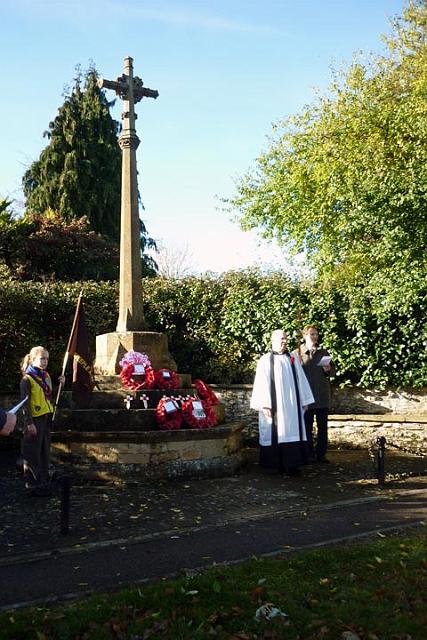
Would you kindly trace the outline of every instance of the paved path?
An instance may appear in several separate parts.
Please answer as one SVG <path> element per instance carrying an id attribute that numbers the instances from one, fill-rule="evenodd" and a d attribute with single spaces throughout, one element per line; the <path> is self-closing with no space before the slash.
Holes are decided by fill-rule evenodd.
<path id="1" fill-rule="evenodd" d="M 414 526 L 426 520 L 427 476 L 424 461 L 400 455 L 388 460 L 389 476 L 385 488 L 380 489 L 375 481 L 366 452 L 332 452 L 333 464 L 305 468 L 302 477 L 289 479 L 266 475 L 253 463 L 237 477 L 122 487 L 75 484 L 72 493 L 71 528 L 69 536 L 60 536 L 58 529 L 58 499 L 28 499 L 17 493 L 18 479 L 10 464 L 3 464 L 2 485 L 7 491 L 8 499 L 2 494 L 0 573 L 0 607 L 7 608 L 27 603 L 48 602 L 79 596 L 94 590 L 111 590 L 123 585 L 200 569 L 216 563 L 239 561 L 252 556 L 289 552 L 361 537 L 381 535 L 408 526 Z"/>

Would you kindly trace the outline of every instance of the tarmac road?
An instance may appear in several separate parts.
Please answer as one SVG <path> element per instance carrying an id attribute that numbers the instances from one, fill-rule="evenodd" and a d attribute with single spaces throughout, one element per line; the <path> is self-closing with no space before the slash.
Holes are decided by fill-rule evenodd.
<path id="1" fill-rule="evenodd" d="M 231 517 L 215 524 L 158 530 L 125 538 L 102 540 L 81 545 L 65 546 L 49 551 L 42 551 L 0 558 L 0 610 L 35 604 L 49 603 L 83 596 L 93 591 L 110 591 L 128 584 L 135 584 L 180 573 L 200 570 L 213 564 L 237 562 L 251 557 L 300 551 L 315 546 L 330 545 L 376 535 L 387 535 L 395 531 L 424 523 L 426 519 L 427 477 L 416 477 L 410 482 L 396 483 L 384 493 L 312 505 L 301 511 L 291 508 L 295 492 L 284 488 L 282 509 L 276 506 L 274 513 L 256 512 Z"/>

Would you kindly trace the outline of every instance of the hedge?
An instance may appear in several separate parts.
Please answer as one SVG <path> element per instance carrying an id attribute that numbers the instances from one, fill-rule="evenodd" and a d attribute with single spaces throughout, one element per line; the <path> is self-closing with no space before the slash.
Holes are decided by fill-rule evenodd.
<path id="1" fill-rule="evenodd" d="M 228 272 L 220 277 L 207 275 L 176 280 L 160 278 L 143 279 L 144 310 L 150 330 L 163 332 L 168 335 L 170 348 L 181 372 L 188 372 L 209 382 L 226 383 L 251 383 L 257 358 L 268 349 L 270 332 L 281 325 L 289 332 L 291 347 L 296 346 L 301 327 L 308 323 L 316 323 L 320 330 L 323 344 L 332 351 L 337 367 L 337 381 L 342 384 L 381 388 L 387 385 L 395 387 L 421 387 L 426 385 L 427 375 L 426 290 L 421 291 L 406 304 L 382 305 L 380 299 L 373 300 L 364 289 L 347 291 L 331 286 L 320 290 L 314 285 L 300 285 L 281 273 L 262 275 L 255 271 Z M 118 287 L 116 283 L 21 283 L 3 279 L 0 283 L 0 364 L 4 375 L 0 387 L 3 392 L 16 389 L 20 379 L 19 362 L 32 346 L 42 343 L 50 352 L 50 371 L 54 376 L 60 372 L 79 292 L 82 286 L 91 348 L 95 352 L 95 336 L 115 330 L 118 313 Z"/>

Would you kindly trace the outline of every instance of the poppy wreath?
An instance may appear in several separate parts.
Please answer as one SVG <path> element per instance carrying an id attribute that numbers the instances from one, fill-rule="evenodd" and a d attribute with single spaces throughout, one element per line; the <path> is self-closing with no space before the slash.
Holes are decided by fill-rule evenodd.
<path id="1" fill-rule="evenodd" d="M 138 391 L 142 389 L 152 389 L 154 382 L 154 373 L 152 367 L 145 367 L 145 374 L 137 374 L 139 379 L 134 379 L 135 365 L 130 363 L 124 365 L 123 369 L 120 373 L 120 377 L 124 386 L 129 389 L 134 391 Z"/>
<path id="2" fill-rule="evenodd" d="M 154 381 L 154 373 L 149 359 L 147 354 L 134 351 L 127 352 L 119 363 L 122 368 L 120 375 L 122 382 L 125 387 L 134 391 L 138 391 L 142 389 L 148 389 L 152 388 Z M 135 373 L 137 365 L 142 365 L 143 369 L 143 373 Z M 137 374 L 138 378 L 133 377 Z"/>
<path id="3" fill-rule="evenodd" d="M 154 373 L 154 388 L 164 390 L 175 390 L 179 388 L 179 376 L 173 371 L 166 368 L 162 368 Z"/>
<path id="4" fill-rule="evenodd" d="M 197 391 L 198 396 L 203 400 L 207 401 L 211 406 L 219 404 L 220 400 L 209 386 L 204 382 L 200 379 L 196 379 L 193 383 Z"/>
<path id="5" fill-rule="evenodd" d="M 162 397 L 157 406 L 155 414 L 156 421 L 161 430 L 175 430 L 180 428 L 182 423 L 182 416 L 181 411 L 176 402 L 169 397 Z M 172 404 L 176 409 L 170 410 Z"/>
<path id="6" fill-rule="evenodd" d="M 193 397 L 183 402 L 181 407 L 182 417 L 185 423 L 191 428 L 196 428 L 201 429 L 208 428 L 216 424 L 216 416 L 212 409 L 208 401 L 198 399 Z M 203 411 L 199 416 L 195 410 L 194 411 L 193 403 L 198 401 L 202 404 Z"/>

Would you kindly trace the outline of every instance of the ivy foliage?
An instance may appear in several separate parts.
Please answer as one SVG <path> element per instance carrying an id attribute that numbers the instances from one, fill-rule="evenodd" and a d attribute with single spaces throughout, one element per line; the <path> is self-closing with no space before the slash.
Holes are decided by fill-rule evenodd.
<path id="1" fill-rule="evenodd" d="M 143 280 L 144 309 L 150 330 L 163 332 L 169 337 L 169 347 L 181 372 L 187 372 L 208 382 L 227 383 L 252 383 L 257 358 L 268 350 L 271 331 L 282 326 L 289 332 L 290 346 L 297 347 L 301 328 L 308 323 L 316 323 L 320 330 L 323 343 L 331 352 L 337 365 L 337 383 L 379 388 L 389 385 L 395 387 L 422 387 L 427 385 L 427 327 L 425 321 L 427 306 L 427 283 L 416 298 L 398 300 L 384 305 L 365 288 L 307 285 L 302 286 L 280 273 L 262 275 L 254 271 L 225 273 L 220 278 L 207 275 L 182 279 L 148 278 Z M 118 314 L 118 288 L 116 283 L 21 283 L 4 278 L 0 282 L 0 365 L 10 373 L 2 381 L 2 391 L 17 387 L 19 379 L 19 361 L 35 344 L 42 344 L 51 352 L 50 369 L 54 375 L 59 373 L 73 318 L 77 299 L 82 285 L 91 349 L 95 353 L 95 335 L 115 331 Z"/>

